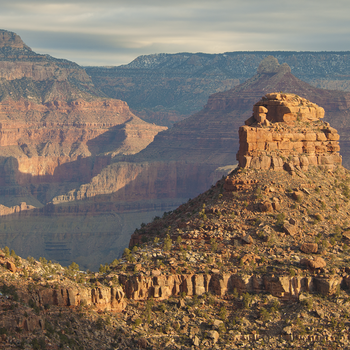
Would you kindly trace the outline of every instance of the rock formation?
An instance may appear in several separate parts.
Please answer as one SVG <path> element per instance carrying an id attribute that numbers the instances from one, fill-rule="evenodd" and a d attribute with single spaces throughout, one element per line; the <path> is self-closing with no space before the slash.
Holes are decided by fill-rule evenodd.
<path id="1" fill-rule="evenodd" d="M 27 255 L 29 247 L 39 250 L 34 255 L 38 258 L 49 253 L 50 257 L 55 247 L 63 247 L 64 256 L 73 246 L 70 240 L 64 239 L 61 245 L 56 243 L 77 231 L 71 227 L 79 227 L 92 238 L 95 233 L 97 242 L 99 234 L 115 235 L 115 227 L 130 226 L 130 219 L 123 216 L 121 212 L 130 210 L 118 207 L 119 212 L 109 224 L 103 225 L 93 223 L 93 215 L 98 222 L 103 221 L 111 215 L 95 209 L 87 219 L 85 209 L 80 210 L 83 217 L 73 220 L 73 213 L 79 212 L 79 208 L 63 208 L 60 213 L 65 213 L 72 218 L 64 220 L 60 217 L 50 220 L 44 215 L 55 214 L 50 208 L 53 199 L 57 198 L 89 181 L 118 158 L 137 153 L 153 141 L 154 135 L 167 128 L 147 123 L 134 115 L 125 102 L 108 98 L 95 87 L 83 68 L 74 63 L 35 53 L 14 33 L 0 30 L 0 215 L 6 215 L 7 224 L 3 225 L 0 241 L 2 246 L 12 244 L 16 250 Z M 143 210 L 149 214 L 141 213 L 138 218 L 148 219 L 160 213 L 148 205 Z M 38 213 L 44 213 L 42 219 L 38 226 Z M 27 232 L 31 232 L 32 239 L 26 240 Z M 132 230 L 141 223 L 136 220 Z M 70 262 L 61 256 L 60 262 Z M 98 232 L 95 226 L 102 227 L 102 232 Z M 55 224 L 45 224 L 56 220 Z M 45 252 L 46 245 L 50 248 Z"/>
<path id="2" fill-rule="evenodd" d="M 334 115 L 346 115 L 347 103 L 345 98 L 336 99 L 337 94 L 315 89 L 293 77 L 286 65 L 280 65 L 274 60 L 260 66 L 259 73 L 254 78 L 232 90 L 212 96 L 204 109 L 173 127 L 154 136 L 162 128 L 145 123 L 132 114 L 124 102 L 107 98 L 93 84 L 82 68 L 71 62 L 37 54 L 26 48 L 20 49 L 8 46 L 0 50 L 2 62 L 12 69 L 3 71 L 8 80 L 2 79 L 0 104 L 2 120 L 1 139 L 3 152 L 0 161 L 0 203 L 5 206 L 1 212 L 13 214 L 3 216 L 0 225 L 0 242 L 2 246 L 9 245 L 25 257 L 32 252 L 36 258 L 43 256 L 69 265 L 77 255 L 77 262 L 86 268 L 97 269 L 99 262 L 106 262 L 119 255 L 127 244 L 132 231 L 142 223 L 173 209 L 182 203 L 204 191 L 233 168 L 238 147 L 237 129 L 249 115 L 252 106 L 267 91 L 293 91 L 297 94 L 312 93 L 321 100 L 327 114 L 331 110 Z M 32 211 L 19 209 L 33 207 Z"/>
<path id="3" fill-rule="evenodd" d="M 240 146 L 237 156 L 240 167 L 246 168 L 283 170 L 282 168 L 307 170 L 309 165 L 315 165 L 324 166 L 331 169 L 342 162 L 339 153 L 339 133 L 327 123 L 323 123 L 320 119 L 324 117 L 324 109 L 305 99 L 293 94 L 269 93 L 253 106 L 253 116 L 246 121 L 246 126 L 239 128 Z"/>

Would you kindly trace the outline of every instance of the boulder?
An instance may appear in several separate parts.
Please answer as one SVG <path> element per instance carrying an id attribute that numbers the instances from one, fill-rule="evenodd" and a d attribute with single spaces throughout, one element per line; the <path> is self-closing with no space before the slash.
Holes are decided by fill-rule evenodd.
<path id="1" fill-rule="evenodd" d="M 18 270 L 17 269 L 14 263 L 10 261 L 7 261 L 6 264 L 6 268 L 12 272 L 14 273 Z"/>
<path id="2" fill-rule="evenodd" d="M 259 208 L 261 212 L 273 212 L 274 209 L 272 203 L 269 201 L 265 201 L 259 204 Z"/>
<path id="3" fill-rule="evenodd" d="M 213 340 L 214 344 L 216 344 L 219 338 L 219 334 L 216 330 L 212 330 L 208 332 L 208 336 Z"/>
<path id="4" fill-rule="evenodd" d="M 290 224 L 289 222 L 285 222 L 283 226 L 284 231 L 291 236 L 294 236 L 298 231 L 298 227 L 295 225 Z"/>
<path id="5" fill-rule="evenodd" d="M 316 243 L 304 243 L 300 246 L 300 250 L 305 253 L 308 254 L 313 253 L 317 253 L 318 249 L 318 244 Z"/>

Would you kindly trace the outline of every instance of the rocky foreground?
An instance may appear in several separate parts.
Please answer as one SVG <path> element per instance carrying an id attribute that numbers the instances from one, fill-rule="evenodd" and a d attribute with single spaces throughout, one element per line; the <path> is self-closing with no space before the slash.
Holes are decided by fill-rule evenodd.
<path id="1" fill-rule="evenodd" d="M 2 348 L 45 349 L 69 348 L 76 349 L 187 349 L 195 348 L 232 349 L 238 348 L 255 349 L 299 348 L 310 349 L 350 348 L 349 335 L 350 278 L 349 259 L 350 225 L 348 221 L 350 210 L 350 172 L 342 166 L 336 142 L 337 132 L 321 120 L 323 113 L 319 107 L 299 97 L 277 93 L 268 95 L 254 106 L 253 116 L 247 122 L 250 132 L 263 130 L 275 145 L 272 149 L 261 149 L 254 140 L 244 139 L 241 131 L 240 167 L 219 181 L 204 193 L 136 230 L 122 258 L 107 265 L 101 265 L 98 273 L 79 271 L 79 266 L 73 262 L 67 269 L 41 258 L 39 262 L 32 258 L 22 259 L 6 247 L 1 251 L 0 284 L 0 328 Z M 282 140 L 272 138 L 268 130 L 294 128 L 297 134 L 308 135 L 307 140 L 286 142 L 302 142 L 302 147 L 291 149 L 295 154 L 288 158 L 282 154 Z M 322 134 L 326 135 L 326 140 L 316 141 Z M 316 139 L 308 139 L 314 132 Z"/>

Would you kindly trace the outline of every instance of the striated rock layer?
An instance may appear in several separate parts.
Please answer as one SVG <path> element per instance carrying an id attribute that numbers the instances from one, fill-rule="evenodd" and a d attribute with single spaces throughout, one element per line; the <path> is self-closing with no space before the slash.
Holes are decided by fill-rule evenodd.
<path id="1" fill-rule="evenodd" d="M 246 168 L 282 170 L 284 168 L 291 170 L 295 168 L 307 170 L 309 165 L 318 165 L 333 169 L 335 165 L 341 164 L 341 157 L 339 153 L 339 133 L 327 123 L 323 123 L 320 119 L 324 117 L 324 109 L 305 99 L 293 94 L 269 93 L 253 106 L 253 116 L 246 121 L 247 125 L 239 128 L 240 146 L 237 156 L 240 167 Z"/>
<path id="2" fill-rule="evenodd" d="M 135 228 L 143 221 L 147 221 L 162 212 L 160 208 L 168 210 L 172 203 L 142 204 L 134 205 L 122 204 L 114 208 L 109 205 L 111 198 L 106 198 L 107 204 L 100 200 L 105 211 L 97 209 L 93 202 L 52 209 L 52 204 L 66 203 L 65 194 L 78 189 L 89 182 L 117 159 L 137 153 L 153 141 L 155 135 L 166 128 L 145 122 L 133 114 L 125 102 L 108 98 L 96 88 L 83 68 L 72 62 L 34 53 L 15 33 L 0 30 L 0 215 L 4 217 L 0 241 L 1 246 L 8 245 L 26 255 L 44 256 L 66 263 L 71 262 L 73 252 L 84 255 L 79 248 L 82 236 L 91 241 L 84 246 L 91 259 L 86 258 L 85 267 L 96 268 L 97 257 L 91 258 L 95 253 L 99 258 L 106 253 L 104 249 L 109 246 L 116 255 L 119 251 L 112 240 L 123 246 L 127 244 L 128 238 L 127 233 Z M 108 183 L 101 183 L 99 190 L 90 191 L 89 195 L 75 196 L 80 201 L 109 191 L 100 187 L 111 185 L 112 180 Z M 131 182 L 125 175 L 118 179 L 118 189 Z M 93 253 L 89 245 L 99 246 L 99 252 Z M 134 215 L 136 206 L 142 212 Z M 131 218 L 133 214 L 135 218 L 135 224 Z"/>

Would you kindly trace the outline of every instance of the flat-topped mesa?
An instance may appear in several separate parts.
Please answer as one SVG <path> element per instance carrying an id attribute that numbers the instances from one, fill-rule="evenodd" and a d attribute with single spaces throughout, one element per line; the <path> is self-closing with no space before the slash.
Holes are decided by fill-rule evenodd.
<path id="1" fill-rule="evenodd" d="M 253 114 L 239 130 L 240 147 L 236 157 L 241 168 L 269 169 L 278 170 L 286 169 L 291 171 L 295 169 L 307 170 L 309 165 L 323 166 L 331 169 L 342 161 L 339 151 L 339 133 L 327 123 L 320 120 L 324 115 L 324 109 L 309 101 L 294 94 L 274 93 L 269 93 L 253 106 Z"/>

